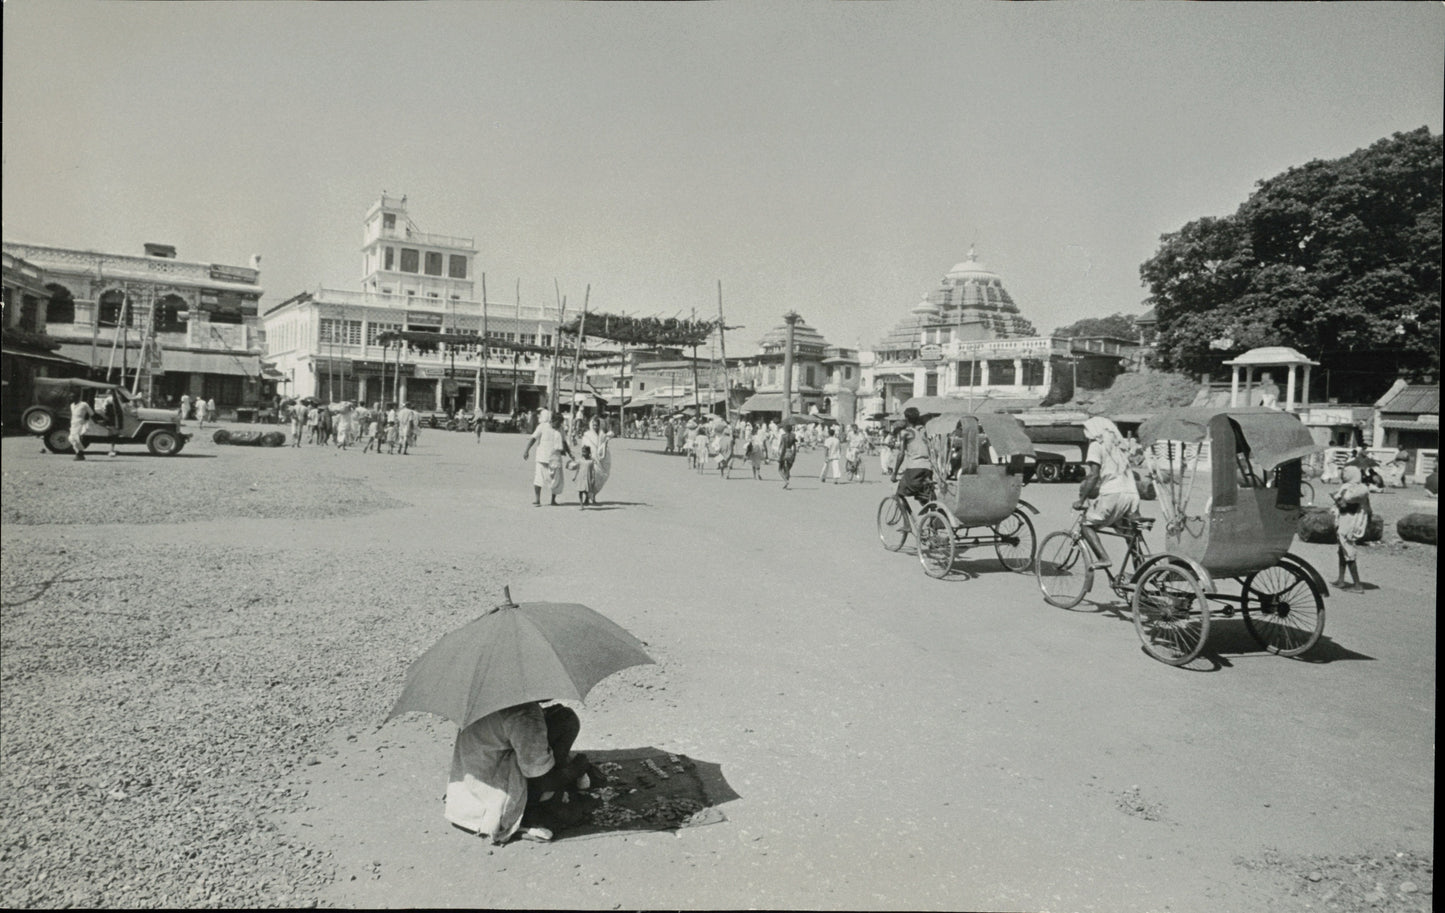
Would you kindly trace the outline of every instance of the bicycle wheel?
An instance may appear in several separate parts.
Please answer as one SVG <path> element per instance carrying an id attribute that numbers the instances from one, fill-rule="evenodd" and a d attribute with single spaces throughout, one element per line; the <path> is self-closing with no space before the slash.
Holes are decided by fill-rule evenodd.
<path id="1" fill-rule="evenodd" d="M 1207 638 L 1209 627 L 1209 606 L 1198 579 L 1186 568 L 1171 564 L 1158 564 L 1145 571 L 1140 577 L 1134 591 L 1132 603 L 1134 625 L 1146 652 L 1156 659 L 1176 666 L 1188 663 L 1200 653 Z"/>
<path id="2" fill-rule="evenodd" d="M 998 540 L 995 544 L 996 552 L 1001 563 L 1010 570 L 1016 572 L 1026 572 L 1033 566 L 1037 542 L 1035 532 L 1031 520 L 1022 509 L 1017 509 L 993 528 Z"/>
<path id="3" fill-rule="evenodd" d="M 1255 640 L 1268 651 L 1287 657 L 1299 656 L 1315 646 L 1323 631 L 1325 620 L 1325 608 L 1322 596 L 1302 570 L 1290 564 L 1283 563 L 1251 574 L 1243 580 L 1241 610 L 1246 629 Z"/>
<path id="4" fill-rule="evenodd" d="M 932 509 L 923 511 L 918 520 L 918 555 L 925 571 L 931 577 L 942 579 L 951 571 L 956 555 L 956 542 L 953 527 L 947 515 L 939 510 Z"/>
<path id="5" fill-rule="evenodd" d="M 1087 547 L 1076 534 L 1061 529 L 1046 536 L 1038 549 L 1034 568 L 1037 582 L 1046 602 L 1057 607 L 1068 609 L 1077 605 L 1092 588 L 1093 572 Z"/>
<path id="6" fill-rule="evenodd" d="M 896 552 L 902 548 L 913 527 L 910 509 L 904 500 L 896 495 L 891 495 L 880 502 L 877 514 L 877 527 L 879 536 L 885 549 Z"/>

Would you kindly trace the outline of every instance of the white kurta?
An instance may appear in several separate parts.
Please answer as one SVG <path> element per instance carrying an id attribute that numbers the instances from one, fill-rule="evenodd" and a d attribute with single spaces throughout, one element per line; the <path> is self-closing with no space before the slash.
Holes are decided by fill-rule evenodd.
<path id="1" fill-rule="evenodd" d="M 502 843 L 509 839 L 518 829 L 527 801 L 527 778 L 541 776 L 552 768 L 554 761 L 548 741 L 543 708 L 535 702 L 490 713 L 457 734 L 445 803 L 445 816 L 448 821 Z"/>

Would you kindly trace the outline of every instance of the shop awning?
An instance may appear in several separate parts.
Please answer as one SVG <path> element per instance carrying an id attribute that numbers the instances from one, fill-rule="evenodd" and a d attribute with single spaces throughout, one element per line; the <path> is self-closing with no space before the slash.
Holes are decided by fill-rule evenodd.
<path id="1" fill-rule="evenodd" d="M 1014 412 L 1036 407 L 1042 402 L 1043 397 L 1023 398 L 1005 398 L 980 395 L 971 399 L 966 396 L 914 396 L 904 403 L 904 409 L 917 408 L 921 414 L 941 414 L 951 412 Z"/>
<path id="2" fill-rule="evenodd" d="M 1439 426 L 1438 421 L 1419 421 L 1400 419 L 1382 419 L 1380 424 L 1384 428 L 1398 430 L 1416 431 L 1439 434 Z"/>
<path id="3" fill-rule="evenodd" d="M 217 352 L 194 352 L 169 350 L 163 352 L 162 359 L 163 368 L 168 373 L 204 373 L 255 377 L 259 375 L 259 357 L 255 355 L 235 355 Z"/>
<path id="4" fill-rule="evenodd" d="M 84 367 L 88 366 L 88 362 L 81 361 L 58 354 L 42 353 L 23 351 L 10 348 L 0 348 L 0 355 L 29 359 L 42 362 Z"/>
<path id="5" fill-rule="evenodd" d="M 782 393 L 757 393 L 750 397 L 740 406 L 738 411 L 743 413 L 758 412 L 782 412 L 784 407 L 784 398 Z M 793 394 L 793 412 L 803 412 L 803 407 L 800 394 Z"/>
<path id="6" fill-rule="evenodd" d="M 260 357 L 256 354 L 235 354 L 220 352 L 200 352 L 166 349 L 162 353 L 162 369 L 168 373 L 204 373 L 251 377 L 260 376 Z M 89 344 L 77 343 L 62 343 L 60 354 L 86 365 L 91 365 L 91 348 Z M 119 348 L 114 353 L 114 367 L 119 368 L 123 361 L 131 369 L 135 368 L 140 358 L 141 350 L 133 346 L 125 348 L 124 356 Z M 112 365 L 112 354 L 110 345 L 102 343 L 95 350 L 95 365 L 100 368 Z"/>

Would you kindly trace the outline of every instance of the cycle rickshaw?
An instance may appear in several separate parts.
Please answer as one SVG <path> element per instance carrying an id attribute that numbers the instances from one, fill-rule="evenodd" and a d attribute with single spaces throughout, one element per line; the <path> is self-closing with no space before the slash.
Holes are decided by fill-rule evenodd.
<path id="1" fill-rule="evenodd" d="M 1130 600 L 1134 625 L 1147 653 L 1166 663 L 1183 666 L 1199 655 L 1209 634 L 1212 601 L 1220 604 L 1225 618 L 1239 609 L 1247 631 L 1265 649 L 1283 656 L 1301 656 L 1317 643 L 1324 629 L 1327 586 L 1313 566 L 1289 551 L 1300 512 L 1301 458 L 1320 449 L 1297 417 L 1273 409 L 1192 407 L 1167 411 L 1144 422 L 1137 433 L 1145 464 L 1154 483 L 1166 532 L 1165 551 L 1153 554 L 1143 547 L 1142 535 L 1155 521 L 1132 517 L 1118 533 L 1128 541 L 1129 551 L 1110 580 L 1116 592 Z M 1094 578 L 1088 549 L 1075 526 L 1074 530 L 1052 534 L 1043 541 L 1036 573 L 1047 602 L 1068 607 L 1078 603 L 1088 591 Z M 1217 581 L 1232 579 L 1241 587 L 1238 595 L 1219 592 Z"/>
<path id="2" fill-rule="evenodd" d="M 932 417 L 923 427 L 933 475 L 933 495 L 916 515 L 906 499 L 894 493 L 880 503 L 877 520 L 879 534 L 885 548 L 898 552 L 911 535 L 918 544 L 917 552 L 926 574 L 939 579 L 948 575 L 959 552 L 978 546 L 992 545 L 1000 562 L 1011 571 L 1023 572 L 1032 568 L 1037 540 L 1030 514 L 1038 514 L 1037 508 L 1020 498 L 1025 456 L 1034 453 L 1032 444 L 1016 417 L 1002 413 L 976 414 L 956 412 Z M 1004 459 L 1003 463 L 988 462 L 988 445 Z"/>

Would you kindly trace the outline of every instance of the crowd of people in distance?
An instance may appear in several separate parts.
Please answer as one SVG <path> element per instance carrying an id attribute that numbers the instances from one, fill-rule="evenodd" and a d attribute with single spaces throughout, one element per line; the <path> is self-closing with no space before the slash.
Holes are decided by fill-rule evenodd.
<path id="1" fill-rule="evenodd" d="M 356 445 L 362 445 L 361 453 L 382 453 L 407 455 L 420 436 L 420 416 L 408 403 L 376 403 L 371 407 L 344 402 L 333 406 L 297 402 L 290 405 L 288 418 L 292 434 L 291 447 L 300 448 L 303 442 L 315 445 L 330 445 L 339 450 L 347 450 Z"/>
<path id="2" fill-rule="evenodd" d="M 665 453 L 686 455 L 689 468 L 701 473 L 714 469 L 727 480 L 739 459 L 748 466 L 753 480 L 762 480 L 764 464 L 775 464 L 784 488 L 790 488 L 792 472 L 798 454 L 804 450 L 821 450 L 823 459 L 819 479 L 820 483 L 862 480 L 865 474 L 862 460 L 877 448 L 876 440 L 857 423 L 841 426 L 835 422 L 805 419 L 793 422 L 739 420 L 730 425 L 719 416 L 700 417 L 681 415 L 653 422 L 644 434 L 662 438 Z"/>

